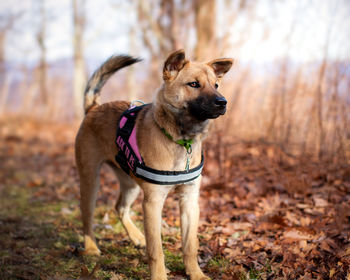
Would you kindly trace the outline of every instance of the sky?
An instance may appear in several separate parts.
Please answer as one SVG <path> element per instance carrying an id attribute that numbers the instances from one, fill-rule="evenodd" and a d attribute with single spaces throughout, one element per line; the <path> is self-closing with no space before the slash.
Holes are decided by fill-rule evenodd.
<path id="1" fill-rule="evenodd" d="M 350 13 L 350 1 L 344 0 L 336 0 L 332 1 L 320 0 L 296 0 L 292 1 L 258 1 L 257 16 L 260 20 L 253 25 L 251 33 L 248 40 L 241 49 L 240 56 L 241 60 L 264 61 L 272 61 L 281 57 L 287 54 L 292 60 L 299 62 L 305 62 L 319 60 L 324 56 L 326 41 L 329 33 L 329 45 L 328 56 L 333 59 L 344 59 L 349 58 L 350 54 L 349 49 L 350 22 L 348 16 Z M 243 31 L 245 25 L 250 24 L 243 18 L 240 23 Z M 262 27 L 267 25 L 267 30 Z"/>
<path id="2" fill-rule="evenodd" d="M 330 43 L 327 54 L 330 59 L 349 59 L 350 53 L 350 19 L 350 0 L 284 0 L 262 0 L 257 2 L 254 18 L 248 17 L 243 13 L 238 15 L 237 19 L 231 29 L 231 42 L 234 46 L 237 39 L 245 38 L 239 48 L 236 47 L 229 51 L 242 62 L 270 62 L 280 58 L 287 54 L 293 61 L 302 62 L 321 60 L 324 55 L 327 38 Z M 88 27 L 85 34 L 85 56 L 92 60 L 100 62 L 114 53 L 130 53 L 131 45 L 128 35 L 130 25 L 137 24 L 137 20 L 132 1 L 112 0 L 87 0 L 87 13 Z M 6 57 L 8 61 L 25 64 L 36 62 L 40 54 L 34 35 L 40 23 L 38 0 L 0 0 L 0 22 L 1 28 L 9 14 L 18 15 L 13 27 L 7 35 L 6 44 Z M 48 58 L 49 62 L 72 57 L 72 21 L 71 0 L 45 0 L 45 8 L 47 12 L 47 38 Z M 217 22 L 219 26 L 229 18 L 232 12 L 226 5 L 224 0 L 218 0 Z M 136 49 L 141 50 L 141 41 L 137 32 Z M 138 55 L 147 58 L 147 52 L 139 51 Z"/>

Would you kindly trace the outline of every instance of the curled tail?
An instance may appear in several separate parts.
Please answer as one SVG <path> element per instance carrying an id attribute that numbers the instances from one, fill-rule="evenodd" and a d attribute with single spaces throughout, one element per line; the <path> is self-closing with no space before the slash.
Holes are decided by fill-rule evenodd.
<path id="1" fill-rule="evenodd" d="M 141 59 L 136 58 L 126 55 L 122 55 L 118 56 L 112 56 L 97 69 L 93 74 L 89 80 L 86 87 L 84 94 L 84 110 L 86 115 L 90 109 L 95 106 L 100 105 L 100 92 L 102 88 L 108 79 L 117 71 L 125 67 L 135 63 L 141 61 Z"/>

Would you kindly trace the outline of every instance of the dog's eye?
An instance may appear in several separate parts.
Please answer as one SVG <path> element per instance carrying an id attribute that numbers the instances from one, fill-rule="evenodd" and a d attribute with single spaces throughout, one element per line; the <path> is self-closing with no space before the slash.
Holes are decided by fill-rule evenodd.
<path id="1" fill-rule="evenodd" d="M 186 85 L 190 85 L 188 86 L 195 88 L 199 88 L 200 86 L 201 85 L 197 82 L 190 82 Z"/>
<path id="2" fill-rule="evenodd" d="M 218 87 L 218 84 L 216 82 L 215 84 L 215 89 L 219 88 Z"/>

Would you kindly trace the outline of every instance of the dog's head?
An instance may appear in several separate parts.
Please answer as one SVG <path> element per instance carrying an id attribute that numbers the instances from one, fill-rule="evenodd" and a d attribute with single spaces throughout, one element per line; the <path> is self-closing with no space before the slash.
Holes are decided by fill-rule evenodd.
<path id="1" fill-rule="evenodd" d="M 213 119 L 225 114 L 227 101 L 218 91 L 221 78 L 229 71 L 233 63 L 233 59 L 226 58 L 216 59 L 207 63 L 191 62 L 185 58 L 185 54 L 183 50 L 178 50 L 170 55 L 165 62 L 163 70 L 164 88 L 164 100 L 172 110 L 180 112 L 187 113 L 197 120 L 202 121 L 209 119 Z"/>

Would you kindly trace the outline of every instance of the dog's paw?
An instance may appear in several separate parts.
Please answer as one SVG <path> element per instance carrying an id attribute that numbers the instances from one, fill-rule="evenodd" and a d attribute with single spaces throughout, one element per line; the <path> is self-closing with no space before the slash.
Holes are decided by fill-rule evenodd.
<path id="1" fill-rule="evenodd" d="M 99 249 L 93 248 L 89 248 L 91 249 L 86 249 L 80 252 L 82 253 L 79 254 L 83 255 L 101 256 L 99 255 L 101 255 L 101 251 Z"/>
<path id="2" fill-rule="evenodd" d="M 100 256 L 101 254 L 100 250 L 99 250 L 95 240 L 91 236 L 87 235 L 85 235 L 84 238 L 84 247 L 85 249 L 82 254 L 85 255 L 93 255 Z"/>
<path id="3" fill-rule="evenodd" d="M 212 279 L 204 274 L 203 273 L 202 271 L 199 271 L 196 273 L 189 274 L 191 280 L 210 280 Z"/>
<path id="4" fill-rule="evenodd" d="M 145 248 L 146 246 L 146 241 L 144 235 L 140 232 L 134 232 L 133 234 L 129 234 L 129 236 L 131 240 L 134 245 L 134 246 L 142 248 Z"/>
<path id="5" fill-rule="evenodd" d="M 212 279 L 207 276 L 203 274 L 202 275 L 194 276 L 195 277 L 190 277 L 191 280 L 210 280 Z"/>
<path id="6" fill-rule="evenodd" d="M 146 243 L 145 238 L 141 239 L 136 239 L 135 238 L 131 239 L 131 240 L 135 247 L 141 248 L 145 248 L 146 247 Z"/>

